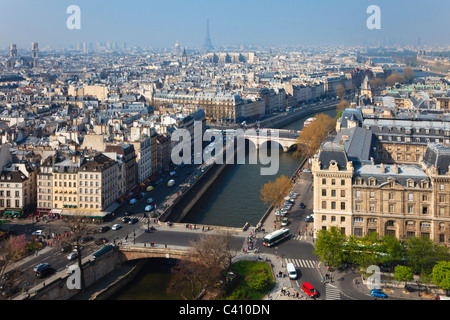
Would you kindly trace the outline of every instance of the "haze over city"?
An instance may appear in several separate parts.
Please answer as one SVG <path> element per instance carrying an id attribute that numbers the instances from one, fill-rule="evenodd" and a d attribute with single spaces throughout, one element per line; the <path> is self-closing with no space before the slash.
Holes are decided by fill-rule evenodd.
<path id="1" fill-rule="evenodd" d="M 174 0 L 166 1 L 84 1 L 21 0 L 12 2 L 3 2 L 0 14 L 0 48 L 6 48 L 11 43 L 15 43 L 20 47 L 28 47 L 31 42 L 38 41 L 43 49 L 49 46 L 53 48 L 67 47 L 77 42 L 90 42 L 111 41 L 130 46 L 157 47 L 172 47 L 178 40 L 182 46 L 190 48 L 200 47 L 204 42 L 207 18 L 210 22 L 211 38 L 215 46 L 228 45 L 278 46 L 305 46 L 341 44 L 346 45 L 377 45 L 381 43 L 388 45 L 414 45 L 418 43 L 429 45 L 445 45 L 449 43 L 449 36 L 446 31 L 450 26 L 450 21 L 447 17 L 450 7 L 450 2 L 437 0 L 429 1 L 387 1 L 351 0 L 333 1 L 327 0 L 315 1 L 289 0 L 275 1 L 271 0 L 189 1 Z M 366 26 L 366 21 L 370 15 L 365 12 L 370 5 L 378 5 L 381 10 L 381 30 L 369 30 Z M 78 5 L 81 11 L 81 30 L 70 30 L 65 26 L 69 15 L 65 10 L 71 5 Z"/>

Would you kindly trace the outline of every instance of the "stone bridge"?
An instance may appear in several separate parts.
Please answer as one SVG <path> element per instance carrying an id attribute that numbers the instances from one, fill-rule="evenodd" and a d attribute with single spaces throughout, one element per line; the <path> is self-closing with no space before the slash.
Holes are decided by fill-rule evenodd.
<path id="1" fill-rule="evenodd" d="M 292 148 L 297 145 L 297 139 L 301 131 L 291 130 L 275 129 L 271 129 L 261 128 L 259 129 L 254 129 L 240 130 L 242 129 L 235 130 L 231 129 L 225 130 L 213 130 L 213 132 L 219 131 L 225 134 L 233 135 L 238 134 L 244 132 L 243 137 L 247 140 L 251 142 L 255 145 L 256 149 L 258 149 L 264 144 L 270 141 L 276 142 L 282 147 L 285 152 L 287 152 Z"/>
<path id="2" fill-rule="evenodd" d="M 157 247 L 137 245 L 133 246 L 126 245 L 124 246 L 119 246 L 119 251 L 125 259 L 127 261 L 140 259 L 153 258 L 179 259 L 180 259 L 187 255 L 189 251 L 189 247 L 167 248 L 161 245 Z"/>

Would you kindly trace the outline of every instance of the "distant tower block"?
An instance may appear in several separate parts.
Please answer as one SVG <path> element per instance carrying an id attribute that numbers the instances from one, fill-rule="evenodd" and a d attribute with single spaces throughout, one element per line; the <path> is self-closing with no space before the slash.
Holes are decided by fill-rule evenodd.
<path id="1" fill-rule="evenodd" d="M 16 44 L 11 44 L 10 49 L 10 57 L 13 58 L 17 57 L 17 49 Z"/>
<path id="2" fill-rule="evenodd" d="M 34 59 L 38 59 L 39 50 L 38 47 L 38 43 L 33 42 L 32 45 L 32 58 Z"/>
<path id="3" fill-rule="evenodd" d="M 214 50 L 214 46 L 213 46 L 210 38 L 209 25 L 209 19 L 207 19 L 207 23 L 206 36 L 205 41 L 203 47 L 204 51 L 209 52 Z"/>

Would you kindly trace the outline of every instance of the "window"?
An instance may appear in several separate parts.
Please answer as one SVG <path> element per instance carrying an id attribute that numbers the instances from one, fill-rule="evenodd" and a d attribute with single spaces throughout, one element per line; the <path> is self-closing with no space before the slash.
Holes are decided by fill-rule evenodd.
<path id="1" fill-rule="evenodd" d="M 326 209 L 326 201 L 322 201 L 322 209 Z"/>
<path id="2" fill-rule="evenodd" d="M 389 192 L 389 200 L 393 200 L 394 198 L 394 193 L 393 192 Z"/>
<path id="3" fill-rule="evenodd" d="M 354 223 L 363 223 L 363 218 L 361 217 L 354 217 L 353 220 Z"/>
<path id="4" fill-rule="evenodd" d="M 341 217 L 340 220 L 341 223 L 345 223 L 345 217 Z"/>
<path id="5" fill-rule="evenodd" d="M 361 198 L 361 191 L 360 190 L 356 190 L 355 198 L 356 197 L 357 198 Z"/>
<path id="6" fill-rule="evenodd" d="M 334 202 L 331 202 L 331 209 L 335 210 L 336 208 L 336 202 L 332 201 Z"/>
<path id="7" fill-rule="evenodd" d="M 413 195 L 413 193 L 409 193 L 408 196 L 408 201 L 413 201 L 414 200 Z"/>
<path id="8" fill-rule="evenodd" d="M 326 221 L 326 215 L 322 215 L 322 221 Z"/>
<path id="9" fill-rule="evenodd" d="M 428 207 L 427 206 L 423 206 L 422 209 L 422 214 L 428 214 Z"/>
<path id="10" fill-rule="evenodd" d="M 331 195 L 332 197 L 336 197 L 336 190 L 331 190 Z"/>
<path id="11" fill-rule="evenodd" d="M 345 210 L 345 202 L 341 202 L 341 210 Z"/>
<path id="12" fill-rule="evenodd" d="M 332 185 L 336 185 L 336 183 L 335 179 L 332 179 L 331 182 Z"/>
<path id="13" fill-rule="evenodd" d="M 326 196 L 326 189 L 322 189 L 322 196 Z"/>
<path id="14" fill-rule="evenodd" d="M 439 202 L 444 203 L 445 203 L 446 196 L 444 195 L 440 195 L 439 198 Z"/>
<path id="15" fill-rule="evenodd" d="M 331 217 L 331 222 L 335 222 L 336 221 L 336 217 L 334 216 Z"/>
<path id="16" fill-rule="evenodd" d="M 354 236 L 361 237 L 362 237 L 363 233 L 363 232 L 362 228 L 354 228 Z"/>
<path id="17" fill-rule="evenodd" d="M 345 186 L 345 180 L 343 179 L 341 179 L 341 186 Z"/>
<path id="18" fill-rule="evenodd" d="M 394 204 L 390 204 L 389 207 L 389 213 L 394 213 L 395 209 L 395 205 Z"/>
<path id="19" fill-rule="evenodd" d="M 444 184 L 440 184 L 440 190 L 445 190 L 445 185 Z"/>
<path id="20" fill-rule="evenodd" d="M 356 211 L 359 211 L 357 212 L 361 211 L 361 204 L 360 203 L 356 203 L 355 208 L 356 206 Z"/>
<path id="21" fill-rule="evenodd" d="M 370 212 L 375 212 L 375 204 L 370 204 L 369 209 Z"/>
<path id="22" fill-rule="evenodd" d="M 370 191 L 370 198 L 373 199 L 375 198 L 375 192 L 374 191 Z"/>
<path id="23" fill-rule="evenodd" d="M 408 212 L 409 214 L 413 214 L 414 212 L 414 206 L 412 205 L 408 205 Z"/>
<path id="24" fill-rule="evenodd" d="M 341 197 L 345 197 L 345 190 L 341 190 Z"/>
<path id="25" fill-rule="evenodd" d="M 324 184 L 326 184 L 326 179 L 324 177 L 322 180 L 322 184 L 326 185 Z"/>

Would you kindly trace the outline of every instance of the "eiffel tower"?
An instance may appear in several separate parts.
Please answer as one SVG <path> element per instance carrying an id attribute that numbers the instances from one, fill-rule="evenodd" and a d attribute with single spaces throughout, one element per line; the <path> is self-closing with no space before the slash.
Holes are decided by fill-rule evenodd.
<path id="1" fill-rule="evenodd" d="M 214 46 L 213 46 L 210 38 L 209 29 L 209 19 L 207 19 L 207 23 L 206 36 L 205 41 L 203 46 L 203 50 L 207 52 L 213 51 L 214 50 Z"/>

